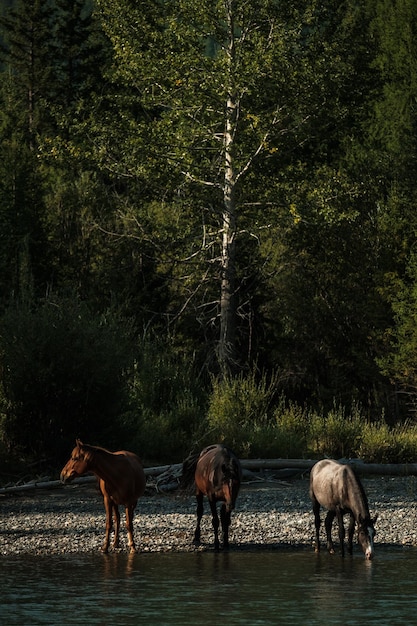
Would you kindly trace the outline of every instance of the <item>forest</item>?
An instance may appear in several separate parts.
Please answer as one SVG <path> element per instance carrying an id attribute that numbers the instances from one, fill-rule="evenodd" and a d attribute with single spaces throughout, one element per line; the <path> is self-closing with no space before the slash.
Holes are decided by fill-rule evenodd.
<path id="1" fill-rule="evenodd" d="M 226 440 L 243 456 L 353 454 L 378 460 L 391 459 L 393 435 L 414 431 L 413 449 L 395 439 L 397 461 L 417 454 L 415 419 L 417 384 L 417 210 L 417 4 L 410 0 L 0 0 L 0 458 L 14 455 L 55 465 L 68 456 L 76 436 L 91 444 L 134 449 L 147 461 L 177 461 L 207 442 Z M 339 434 L 325 445 L 333 426 Z"/>

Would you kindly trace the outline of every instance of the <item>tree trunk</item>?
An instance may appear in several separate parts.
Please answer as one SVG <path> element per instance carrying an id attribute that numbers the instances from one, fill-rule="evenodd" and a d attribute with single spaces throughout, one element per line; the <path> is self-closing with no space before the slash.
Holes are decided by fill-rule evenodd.
<path id="1" fill-rule="evenodd" d="M 220 323 L 220 333 L 218 351 L 218 359 L 221 373 L 224 377 L 232 371 L 236 362 L 236 300 L 235 295 L 236 283 L 236 208 L 235 193 L 236 177 L 233 158 L 233 145 L 236 128 L 238 107 L 237 98 L 234 93 L 232 76 L 235 59 L 234 28 L 231 1 L 228 6 L 229 43 L 228 50 L 229 76 L 229 93 L 227 97 L 224 139 L 224 176 L 223 199 L 222 229 L 221 266 Z"/>

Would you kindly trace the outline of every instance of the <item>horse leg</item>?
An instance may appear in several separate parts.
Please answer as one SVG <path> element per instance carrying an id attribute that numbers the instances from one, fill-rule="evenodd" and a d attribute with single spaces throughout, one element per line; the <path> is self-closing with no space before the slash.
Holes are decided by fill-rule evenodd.
<path id="1" fill-rule="evenodd" d="M 223 545 L 224 549 L 229 549 L 229 530 L 231 518 L 231 512 L 226 510 L 226 505 L 223 503 L 221 507 L 220 514 L 221 524 L 223 536 Z"/>
<path id="2" fill-rule="evenodd" d="M 339 508 L 337 511 L 338 526 L 339 532 L 339 538 L 341 550 L 342 558 L 345 554 L 344 549 L 345 531 L 343 519 L 343 515 Z"/>
<path id="3" fill-rule="evenodd" d="M 130 549 L 130 553 L 137 553 L 136 547 L 134 542 L 133 531 L 133 525 L 134 509 L 136 505 L 131 505 L 126 507 L 125 511 L 126 515 L 126 525 L 128 537 L 128 542 Z"/>
<path id="4" fill-rule="evenodd" d="M 104 544 L 103 542 L 102 551 L 106 554 L 108 551 L 109 544 L 110 538 L 110 534 L 112 530 L 113 520 L 113 515 L 112 508 L 113 510 L 113 505 L 109 497 L 103 494 L 104 505 L 106 514 L 106 526 Z"/>
<path id="5" fill-rule="evenodd" d="M 334 547 L 332 539 L 332 525 L 336 514 L 335 511 L 328 511 L 328 512 L 325 519 L 325 525 L 327 541 L 327 548 L 330 554 L 334 554 Z"/>
<path id="6" fill-rule="evenodd" d="M 210 506 L 212 514 L 212 522 L 214 533 L 214 548 L 216 552 L 219 551 L 220 546 L 218 532 L 220 524 L 218 515 L 217 511 L 216 500 L 210 498 L 209 503 L 210 501 Z"/>
<path id="7" fill-rule="evenodd" d="M 313 510 L 315 521 L 315 552 L 318 553 L 320 552 L 320 539 L 319 537 L 321 521 L 320 518 L 320 504 L 314 496 L 313 498 Z"/>
<path id="8" fill-rule="evenodd" d="M 113 543 L 112 545 L 113 549 L 117 549 L 119 546 L 119 540 L 120 518 L 120 514 L 119 510 L 118 505 L 117 505 L 113 503 L 113 512 L 114 516 L 115 528 Z"/>
<path id="9" fill-rule="evenodd" d="M 355 519 L 353 515 L 351 513 L 348 531 L 348 553 L 351 554 L 353 553 L 353 538 L 355 526 Z"/>
<path id="10" fill-rule="evenodd" d="M 202 493 L 198 493 L 196 496 L 197 503 L 197 507 L 196 511 L 197 515 L 197 523 L 194 535 L 194 545 L 200 545 L 200 540 L 201 532 L 200 527 L 201 521 L 203 514 L 204 509 L 203 504 L 203 499 L 204 497 Z"/>

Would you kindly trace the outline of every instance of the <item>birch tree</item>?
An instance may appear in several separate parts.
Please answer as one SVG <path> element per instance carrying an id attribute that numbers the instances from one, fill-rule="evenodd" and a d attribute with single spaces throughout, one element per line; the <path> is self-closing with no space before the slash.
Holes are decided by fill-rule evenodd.
<path id="1" fill-rule="evenodd" d="M 323 44 L 318 45 L 317 26 L 323 16 L 316 14 L 308 1 L 296 3 L 271 0 L 186 0 L 134 2 L 127 0 L 98 0 L 98 9 L 102 22 L 114 48 L 117 78 L 130 87 L 145 114 L 132 131 L 129 141 L 129 159 L 125 161 L 126 175 L 133 176 L 140 171 L 156 182 L 170 180 L 171 189 L 195 199 L 195 218 L 203 207 L 210 216 L 201 240 L 200 252 L 207 255 L 208 266 L 220 268 L 212 274 L 218 281 L 217 323 L 218 328 L 217 355 L 220 371 L 225 374 L 233 370 L 237 363 L 236 315 L 240 293 L 237 271 L 239 260 L 238 243 L 243 231 L 256 238 L 260 229 L 269 227 L 266 208 L 279 203 L 273 178 L 289 157 L 290 152 L 311 132 L 311 120 L 318 122 L 323 73 L 331 73 L 332 63 Z M 248 211 L 256 207 L 257 218 L 248 218 Z"/>

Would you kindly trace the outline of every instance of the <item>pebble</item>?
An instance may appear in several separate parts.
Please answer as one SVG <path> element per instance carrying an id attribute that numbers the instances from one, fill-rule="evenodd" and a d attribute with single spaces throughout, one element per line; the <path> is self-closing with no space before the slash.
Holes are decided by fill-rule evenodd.
<path id="1" fill-rule="evenodd" d="M 0 555 L 48 555 L 82 553 L 94 553 L 100 550 L 104 538 L 105 516 L 101 497 L 95 487 L 90 485 L 71 485 L 53 490 L 42 490 L 0 498 Z M 288 482 L 259 482 L 243 485 L 232 516 L 230 540 L 232 550 L 253 550 L 287 548 L 312 549 L 314 538 L 314 521 L 308 494 L 308 478 L 299 478 Z M 213 550 L 213 534 L 207 500 L 201 527 L 202 546 L 196 548 L 192 542 L 196 520 L 194 496 L 178 494 L 164 495 L 148 492 L 138 501 L 134 521 L 135 541 L 140 552 L 184 552 Z M 417 482 L 415 477 L 370 477 L 362 480 L 368 496 L 371 515 L 379 514 L 376 526 L 375 551 L 379 544 L 394 546 L 417 546 Z M 121 511 L 120 552 L 128 551 L 124 521 L 124 511 Z M 323 523 L 321 534 L 323 547 L 325 542 Z M 335 544 L 338 531 L 334 528 Z"/>

